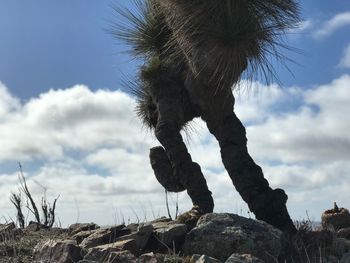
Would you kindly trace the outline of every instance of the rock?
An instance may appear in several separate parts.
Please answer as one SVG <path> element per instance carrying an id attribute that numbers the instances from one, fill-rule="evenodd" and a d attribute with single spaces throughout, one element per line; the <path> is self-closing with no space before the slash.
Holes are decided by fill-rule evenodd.
<path id="1" fill-rule="evenodd" d="M 43 225 L 43 224 L 32 221 L 30 221 L 25 229 L 27 230 L 25 231 L 37 231 L 41 229 L 47 229 L 50 227 Z"/>
<path id="2" fill-rule="evenodd" d="M 149 239 L 151 236 L 153 232 L 153 226 L 149 224 L 140 224 L 138 227 L 137 232 L 135 232 L 131 234 L 122 236 L 116 239 L 117 241 L 130 240 L 134 240 L 134 242 L 135 246 L 133 250 L 127 249 L 128 250 L 133 251 L 131 252 L 135 255 L 140 255 L 147 244 Z"/>
<path id="3" fill-rule="evenodd" d="M 191 258 L 193 262 L 198 263 L 221 263 L 221 261 L 216 259 L 215 258 L 204 255 L 193 255 L 195 256 L 191 256 L 193 257 Z"/>
<path id="4" fill-rule="evenodd" d="M 166 222 L 170 222 L 173 221 L 169 218 L 163 216 L 163 217 L 158 218 L 154 220 L 147 222 L 145 223 L 148 224 L 152 224 L 152 225 L 156 223 L 160 223 L 164 222 L 162 223 Z"/>
<path id="5" fill-rule="evenodd" d="M 69 230 L 71 235 L 73 235 L 80 232 L 85 231 L 89 231 L 101 228 L 96 224 L 94 223 L 77 223 L 69 226 L 68 229 Z"/>
<path id="6" fill-rule="evenodd" d="M 340 263 L 349 263 L 350 261 L 350 253 L 345 253 L 341 258 Z"/>
<path id="7" fill-rule="evenodd" d="M 53 262 L 58 263 L 71 263 L 76 262 L 83 258 L 83 252 L 81 248 L 75 242 L 71 240 L 59 241 L 49 240 L 37 245 L 34 250 L 34 254 L 35 262 L 45 263 L 49 263 Z"/>
<path id="8" fill-rule="evenodd" d="M 152 224 L 154 228 L 155 237 L 163 246 L 167 246 L 167 248 L 173 248 L 174 243 L 176 244 L 183 241 L 185 236 L 187 232 L 187 226 L 184 224 L 179 224 L 172 222 L 158 222 Z"/>
<path id="9" fill-rule="evenodd" d="M 79 244 L 85 239 L 91 235 L 96 232 L 96 230 L 93 230 L 89 231 L 81 231 L 77 233 L 69 238 L 74 240 Z"/>
<path id="10" fill-rule="evenodd" d="M 333 209 L 327 210 L 322 214 L 321 218 L 322 226 L 325 228 L 331 228 L 335 230 L 338 230 L 342 228 L 346 228 L 350 227 L 350 215 L 349 210 L 348 210 L 344 208 L 338 208 L 335 202 Z"/>
<path id="11" fill-rule="evenodd" d="M 116 226 L 104 229 L 99 229 L 97 230 L 82 241 L 80 245 L 84 248 L 89 248 L 105 244 L 112 243 L 116 241 L 118 237 L 130 234 L 130 230 L 126 228 L 125 229 L 125 225 L 120 225 Z"/>
<path id="12" fill-rule="evenodd" d="M 282 232 L 279 230 L 264 222 L 245 218 L 234 214 L 222 213 L 224 214 L 211 213 L 201 217 L 197 223 L 197 226 L 187 234 L 183 248 L 185 255 L 200 254 L 205 254 L 223 261 L 227 260 L 233 253 L 250 254 L 267 262 L 271 262 L 271 258 L 278 258 L 282 254 L 282 250 L 285 246 Z"/>
<path id="13" fill-rule="evenodd" d="M 119 241 L 112 243 L 98 246 L 88 249 L 88 253 L 87 254 L 84 258 L 84 260 L 94 260 L 103 262 L 107 260 L 112 252 L 118 252 L 128 250 L 132 251 L 136 249 L 136 245 L 134 240 L 122 240 L 124 241 Z"/>
<path id="14" fill-rule="evenodd" d="M 263 263 L 265 262 L 249 254 L 233 254 L 224 262 L 227 263 Z M 273 260 L 270 261 L 273 262 Z"/>
<path id="15" fill-rule="evenodd" d="M 342 228 L 337 231 L 337 237 L 343 238 L 350 239 L 350 227 L 346 228 Z"/>
<path id="16" fill-rule="evenodd" d="M 136 261 L 136 263 L 163 263 L 164 261 L 165 256 L 161 254 L 155 254 L 152 252 L 141 255 Z"/>
<path id="17" fill-rule="evenodd" d="M 120 251 L 118 252 L 114 252 L 110 253 L 109 257 L 107 262 L 110 263 L 132 263 L 137 261 L 136 257 L 128 251 Z"/>
<path id="18" fill-rule="evenodd" d="M 138 228 L 139 224 L 133 223 L 130 224 L 125 227 L 127 228 L 132 232 L 130 233 L 135 232 L 139 229 Z"/>

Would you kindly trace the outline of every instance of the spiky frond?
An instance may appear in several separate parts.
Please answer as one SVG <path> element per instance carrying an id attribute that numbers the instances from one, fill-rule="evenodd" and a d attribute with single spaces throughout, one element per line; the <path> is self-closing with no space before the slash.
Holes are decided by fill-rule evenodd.
<path id="1" fill-rule="evenodd" d="M 131 10 L 113 6 L 113 8 L 118 18 L 118 22 L 113 24 L 111 32 L 117 39 L 121 39 L 131 46 L 131 50 L 134 55 L 140 57 L 151 57 L 163 53 L 166 46 L 166 44 L 171 36 L 171 31 L 165 22 L 164 16 L 162 14 L 158 9 L 158 7 L 154 0 L 148 0 L 144 1 L 140 0 L 133 0 L 134 8 Z"/>
<path id="2" fill-rule="evenodd" d="M 173 36 L 187 59 L 192 72 L 202 78 L 209 78 L 205 81 L 210 82 L 217 87 L 230 86 L 238 81 L 243 71 L 248 67 L 247 72 L 254 74 L 261 72 L 267 81 L 275 74 L 269 61 L 269 57 L 283 58 L 283 54 L 279 51 L 279 47 L 284 47 L 282 37 L 288 29 L 295 27 L 299 21 L 299 12 L 296 0 L 222 0 L 218 1 L 208 0 L 157 0 L 169 26 L 173 32 Z"/>

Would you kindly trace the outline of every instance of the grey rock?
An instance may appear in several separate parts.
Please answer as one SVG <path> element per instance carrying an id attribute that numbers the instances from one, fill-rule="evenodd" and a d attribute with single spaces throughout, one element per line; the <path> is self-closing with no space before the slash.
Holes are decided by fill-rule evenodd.
<path id="1" fill-rule="evenodd" d="M 227 263 L 263 263 L 265 262 L 249 254 L 233 254 L 224 262 Z M 273 260 L 269 261 L 272 262 L 273 262 Z"/>
<path id="2" fill-rule="evenodd" d="M 132 251 L 136 249 L 135 241 L 133 240 L 122 240 L 124 241 L 119 241 L 112 243 L 98 246 L 88 249 L 88 253 L 87 254 L 84 258 L 84 260 L 94 260 L 103 262 L 105 261 L 109 262 L 108 260 L 110 256 L 110 254 L 114 252 L 118 252 L 128 250 Z"/>
<path id="3" fill-rule="evenodd" d="M 78 246 L 75 241 L 70 240 L 60 241 L 49 240 L 39 244 L 35 247 L 34 251 L 34 255 L 35 261 L 33 262 L 48 263 L 54 262 L 57 263 L 71 263 L 76 262 L 83 259 L 83 253 L 82 249 Z"/>
<path id="4" fill-rule="evenodd" d="M 136 255 L 140 255 L 147 244 L 149 239 L 151 236 L 153 232 L 153 226 L 151 225 L 145 224 L 147 225 L 140 224 L 138 227 L 137 232 L 130 234 L 122 236 L 116 239 L 116 241 L 130 240 L 134 240 L 135 246 L 134 250 L 129 250 L 131 251 Z"/>
<path id="5" fill-rule="evenodd" d="M 125 227 L 129 229 L 130 229 L 131 232 L 136 232 L 138 229 L 139 224 L 133 223 L 130 224 Z"/>
<path id="6" fill-rule="evenodd" d="M 195 260 L 195 263 L 221 263 L 221 261 L 212 257 L 206 256 L 207 255 L 203 255 L 199 256 L 199 258 Z M 192 258 L 193 262 L 195 258 L 193 256 Z"/>
<path id="7" fill-rule="evenodd" d="M 234 214 L 222 213 L 224 214 L 211 213 L 201 217 L 197 223 L 197 226 L 187 234 L 183 248 L 185 255 L 200 254 L 205 254 L 223 261 L 227 260 L 233 253 L 246 254 L 250 254 L 267 262 L 271 261 L 272 258 L 278 258 L 281 253 L 284 246 L 284 242 L 283 235 L 281 231 L 264 222 L 245 218 Z"/>
<path id="8" fill-rule="evenodd" d="M 27 230 L 25 231 L 37 231 L 43 229 L 47 229 L 50 227 L 43 225 L 43 224 L 32 221 L 30 221 L 25 229 Z"/>
<path id="9" fill-rule="evenodd" d="M 169 222 L 173 221 L 169 218 L 163 216 L 163 217 L 158 218 L 148 222 L 145 223 L 147 224 L 151 224 L 160 223 Z"/>
<path id="10" fill-rule="evenodd" d="M 117 252 L 114 252 L 110 253 L 109 257 L 107 262 L 110 263 L 133 263 L 137 260 L 135 256 L 128 251 L 121 251 Z"/>
<path id="11" fill-rule="evenodd" d="M 112 227 L 103 229 L 99 229 L 97 230 L 82 241 L 80 245 L 84 248 L 90 248 L 101 245 L 106 244 L 112 243 L 116 241 L 118 237 L 130 234 L 130 230 L 126 228 L 125 229 L 125 225 L 120 225 Z"/>
<path id="12" fill-rule="evenodd" d="M 179 224 L 172 221 L 173 222 L 161 222 L 153 223 L 155 237 L 160 243 L 168 247 L 172 248 L 175 241 L 175 243 L 176 243 L 184 239 L 185 236 L 187 232 L 187 226 L 184 224 Z"/>
<path id="13" fill-rule="evenodd" d="M 95 230 L 89 230 L 87 231 L 81 231 L 71 236 L 71 237 L 69 238 L 74 240 L 79 244 L 85 239 L 97 231 Z"/>
<path id="14" fill-rule="evenodd" d="M 89 231 L 94 230 L 100 228 L 97 224 L 93 223 L 76 223 L 69 226 L 68 229 L 70 231 L 71 235 L 73 235 L 82 231 Z"/>

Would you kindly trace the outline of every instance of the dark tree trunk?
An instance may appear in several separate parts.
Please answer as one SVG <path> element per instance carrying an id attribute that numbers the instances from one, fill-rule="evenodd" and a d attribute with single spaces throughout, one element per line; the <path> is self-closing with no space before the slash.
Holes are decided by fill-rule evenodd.
<path id="1" fill-rule="evenodd" d="M 215 92 L 211 89 L 190 76 L 186 82 L 186 87 L 189 91 L 190 96 L 198 106 L 201 112 L 201 117 L 206 121 L 209 131 L 215 136 L 219 143 L 221 150 L 221 155 L 223 163 L 235 187 L 256 217 L 257 219 L 262 220 L 288 233 L 295 233 L 296 230 L 286 208 L 287 196 L 282 189 L 271 189 L 268 182 L 264 177 L 261 167 L 257 165 L 248 153 L 246 133 L 244 126 L 235 114 L 233 110 L 234 102 L 234 98 L 230 89 L 219 89 Z"/>

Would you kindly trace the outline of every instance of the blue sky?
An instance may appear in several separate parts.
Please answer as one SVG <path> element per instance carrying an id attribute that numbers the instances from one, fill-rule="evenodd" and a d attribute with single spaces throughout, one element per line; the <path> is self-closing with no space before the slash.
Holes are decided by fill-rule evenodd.
<path id="1" fill-rule="evenodd" d="M 39 181 L 48 187 L 51 195 L 61 193 L 62 198 L 59 204 L 61 220 L 67 224 L 75 220 L 79 213 L 79 220 L 96 221 L 101 224 L 112 223 L 120 212 L 132 218 L 131 206 L 141 214 L 147 209 L 147 217 L 164 213 L 163 190 L 157 184 L 148 163 L 148 148 L 157 144 L 151 135 L 143 130 L 133 111 L 135 99 L 121 86 L 123 75 L 135 75 L 137 62 L 124 52 L 127 48 L 113 39 L 106 31 L 114 19 L 110 1 L 74 0 L 49 1 L 43 0 L 30 1 L 2 0 L 0 6 L 0 145 L 4 147 L 0 151 L 0 209 L 7 217 L 15 214 L 7 199 L 11 190 L 16 189 L 18 160 L 23 163 L 33 190 L 39 198 L 43 191 L 34 181 Z M 274 187 L 285 187 L 290 197 L 290 211 L 294 219 L 304 218 L 306 209 L 317 221 L 322 210 L 329 208 L 334 201 L 339 201 L 340 205 L 349 206 L 349 194 L 342 188 L 348 183 L 350 151 L 350 138 L 346 131 L 350 129 L 350 118 L 346 114 L 350 109 L 350 2 L 342 0 L 328 1 L 316 1 L 309 0 L 301 2 L 303 21 L 300 28 L 288 35 L 287 44 L 300 50 L 302 54 L 287 52 L 287 56 L 297 63 L 287 63 L 294 76 L 281 66 L 276 65 L 277 72 L 283 85 L 266 87 L 260 82 L 255 82 L 251 92 L 240 94 L 236 108 L 239 115 L 248 127 L 249 147 L 254 157 L 264 169 L 266 176 Z M 219 150 L 215 141 L 207 132 L 202 123 L 197 122 L 197 131 L 190 142 L 189 148 L 195 160 L 202 164 L 217 203 L 217 211 L 235 212 L 248 210 L 233 189 L 220 161 Z M 190 204 L 186 195 L 180 195 L 181 209 L 186 210 Z M 128 5 L 128 1 L 115 1 L 115 6 Z M 148 211 L 151 203 L 154 211 Z"/>

